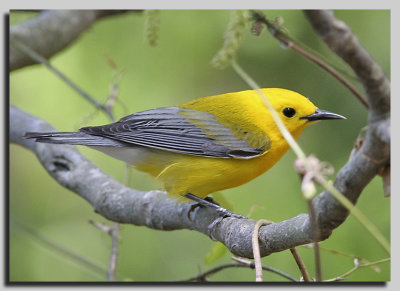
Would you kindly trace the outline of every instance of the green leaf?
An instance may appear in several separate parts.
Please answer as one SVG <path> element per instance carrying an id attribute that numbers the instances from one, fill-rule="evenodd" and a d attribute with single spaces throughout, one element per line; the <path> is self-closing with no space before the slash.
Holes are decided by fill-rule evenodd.
<path id="1" fill-rule="evenodd" d="M 228 250 L 226 246 L 220 242 L 215 242 L 212 246 L 210 251 L 205 257 L 205 262 L 208 266 L 209 265 L 214 262 L 221 258 L 227 251 Z"/>

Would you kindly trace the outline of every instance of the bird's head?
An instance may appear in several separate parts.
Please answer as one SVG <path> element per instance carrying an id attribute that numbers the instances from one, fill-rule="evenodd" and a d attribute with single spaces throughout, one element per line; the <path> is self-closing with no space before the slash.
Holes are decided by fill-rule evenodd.
<path id="1" fill-rule="evenodd" d="M 302 95 L 293 91 L 279 88 L 268 88 L 266 89 L 262 89 L 263 93 L 267 96 L 269 101 L 270 101 L 289 131 L 297 137 L 305 127 L 319 120 L 338 119 L 346 119 L 345 117 L 338 114 L 323 110 L 320 109 L 313 104 L 309 99 Z"/>

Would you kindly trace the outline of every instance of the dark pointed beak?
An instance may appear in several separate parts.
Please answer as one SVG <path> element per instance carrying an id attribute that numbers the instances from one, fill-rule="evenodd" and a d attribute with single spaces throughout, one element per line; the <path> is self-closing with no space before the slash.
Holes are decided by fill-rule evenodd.
<path id="1" fill-rule="evenodd" d="M 316 109 L 314 113 L 310 115 L 299 118 L 302 119 L 306 119 L 309 121 L 325 120 L 334 119 L 345 119 L 347 118 L 343 116 L 338 114 L 323 110 L 319 109 Z"/>

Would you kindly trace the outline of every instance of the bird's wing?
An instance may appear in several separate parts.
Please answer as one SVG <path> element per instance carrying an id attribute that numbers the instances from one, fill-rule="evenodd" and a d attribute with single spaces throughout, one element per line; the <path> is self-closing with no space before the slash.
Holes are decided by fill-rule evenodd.
<path id="1" fill-rule="evenodd" d="M 237 158 L 246 159 L 253 158 L 262 154 L 269 148 L 269 140 L 267 136 L 263 136 L 265 142 L 262 147 L 251 147 L 246 140 L 249 140 L 254 137 L 248 136 L 244 139 L 241 139 L 232 134 L 231 130 L 216 120 L 213 114 L 185 108 L 177 107 L 164 107 L 136 113 L 120 119 L 118 122 L 103 126 L 87 127 L 81 128 L 79 131 L 92 135 L 110 138 L 121 142 L 185 154 L 208 157 L 231 158 Z"/>

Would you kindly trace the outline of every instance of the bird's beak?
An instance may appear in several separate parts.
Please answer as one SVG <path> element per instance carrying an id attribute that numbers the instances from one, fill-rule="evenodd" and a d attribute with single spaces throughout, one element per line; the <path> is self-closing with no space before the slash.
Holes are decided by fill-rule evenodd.
<path id="1" fill-rule="evenodd" d="M 338 114 L 323 110 L 319 109 L 316 109 L 314 113 L 307 116 L 302 117 L 299 119 L 305 119 L 308 121 L 326 120 L 333 119 L 345 119 L 347 118 L 343 116 Z"/>

